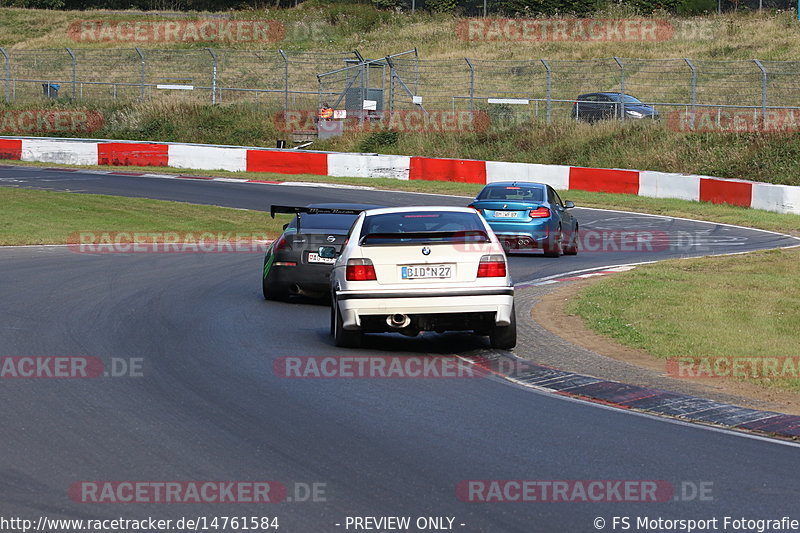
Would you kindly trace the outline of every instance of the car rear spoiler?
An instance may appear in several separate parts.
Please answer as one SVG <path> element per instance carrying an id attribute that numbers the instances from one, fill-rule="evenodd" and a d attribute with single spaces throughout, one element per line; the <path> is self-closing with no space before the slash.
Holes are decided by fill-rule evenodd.
<path id="1" fill-rule="evenodd" d="M 276 213 L 287 214 L 294 214 L 298 216 L 297 230 L 298 234 L 300 230 L 300 219 L 302 214 L 330 214 L 353 215 L 357 215 L 367 209 L 352 209 L 330 208 L 292 206 L 270 205 L 270 216 L 274 219 Z"/>

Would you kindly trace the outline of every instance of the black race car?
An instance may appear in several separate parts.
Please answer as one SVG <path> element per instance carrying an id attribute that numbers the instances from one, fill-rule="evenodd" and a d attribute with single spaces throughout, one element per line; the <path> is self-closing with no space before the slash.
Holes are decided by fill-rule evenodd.
<path id="1" fill-rule="evenodd" d="M 329 278 L 334 260 L 320 257 L 318 253 L 320 246 L 333 246 L 340 251 L 350 228 L 361 211 L 382 207 L 377 205 L 341 203 L 321 203 L 301 207 L 272 205 L 269 212 L 274 219 L 276 213 L 296 214 L 294 219 L 284 226 L 284 233 L 270 246 L 265 255 L 262 277 L 262 287 L 264 298 L 270 300 L 278 300 L 285 299 L 292 295 L 299 295 L 319 298 L 327 296 L 330 291 Z"/>

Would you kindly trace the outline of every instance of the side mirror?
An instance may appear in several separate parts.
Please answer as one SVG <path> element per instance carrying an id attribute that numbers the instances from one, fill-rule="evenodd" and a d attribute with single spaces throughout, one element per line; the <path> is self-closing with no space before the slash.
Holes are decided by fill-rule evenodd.
<path id="1" fill-rule="evenodd" d="M 564 203 L 564 207 L 565 209 L 574 208 L 575 206 L 574 202 L 567 200 Z"/>
<path id="2" fill-rule="evenodd" d="M 286 230 L 289 225 L 289 223 L 285 223 L 285 225 L 284 223 L 282 227 L 284 231 L 285 230 Z"/>
<path id="3" fill-rule="evenodd" d="M 329 259 L 333 259 L 338 255 L 334 246 L 321 246 L 318 250 L 318 255 L 322 258 Z"/>

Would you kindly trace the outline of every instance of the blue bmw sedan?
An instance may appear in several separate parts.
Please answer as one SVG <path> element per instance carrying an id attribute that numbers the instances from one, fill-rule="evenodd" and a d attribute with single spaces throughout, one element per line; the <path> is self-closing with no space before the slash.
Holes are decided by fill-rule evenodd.
<path id="1" fill-rule="evenodd" d="M 574 203 L 570 201 L 563 202 L 556 191 L 547 184 L 528 182 L 496 182 L 485 186 L 470 205 L 484 217 L 505 247 L 507 252 L 540 249 L 549 257 L 559 257 L 562 253 L 566 255 L 574 255 L 578 253 L 579 223 L 569 210 L 574 207 Z"/>

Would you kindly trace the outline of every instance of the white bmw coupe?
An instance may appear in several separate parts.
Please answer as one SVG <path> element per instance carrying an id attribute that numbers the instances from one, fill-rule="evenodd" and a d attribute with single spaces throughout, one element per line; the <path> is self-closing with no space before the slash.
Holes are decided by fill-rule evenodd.
<path id="1" fill-rule="evenodd" d="M 489 337 L 492 348 L 509 349 L 516 345 L 516 327 L 513 284 L 509 275 L 503 247 L 483 217 L 471 207 L 413 207 L 372 209 L 361 213 L 350 230 L 340 254 L 331 246 L 319 247 L 319 256 L 336 258 L 331 277 L 331 332 L 338 347 L 359 347 L 364 333 L 395 332 L 415 337 L 421 331 L 469 331 Z"/>

